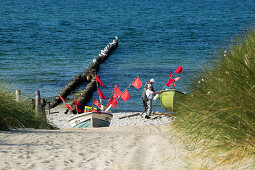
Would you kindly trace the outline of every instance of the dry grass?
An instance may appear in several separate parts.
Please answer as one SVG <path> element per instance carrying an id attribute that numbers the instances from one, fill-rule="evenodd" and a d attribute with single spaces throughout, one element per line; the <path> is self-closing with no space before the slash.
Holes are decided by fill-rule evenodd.
<path id="1" fill-rule="evenodd" d="M 248 160 L 249 166 L 254 168 L 255 156 L 255 31 L 251 31 L 243 37 L 239 39 L 227 50 L 219 53 L 217 57 L 217 61 L 212 64 L 209 68 L 205 68 L 198 79 L 200 82 L 194 80 L 192 92 L 179 107 L 177 113 L 177 118 L 175 119 L 174 126 L 180 134 L 182 134 L 187 142 L 194 142 L 197 144 L 192 147 L 196 150 L 199 157 L 204 156 L 211 158 L 217 167 L 225 165 L 234 165 L 239 166 L 237 162 L 243 165 L 243 161 Z"/>

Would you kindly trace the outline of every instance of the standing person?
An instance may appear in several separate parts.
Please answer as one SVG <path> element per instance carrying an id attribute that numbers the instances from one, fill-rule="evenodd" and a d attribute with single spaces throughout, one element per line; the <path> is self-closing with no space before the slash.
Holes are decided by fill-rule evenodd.
<path id="1" fill-rule="evenodd" d="M 147 105 L 147 101 L 146 90 L 148 89 L 148 85 L 151 85 L 152 86 L 152 90 L 154 92 L 156 91 L 154 90 L 152 85 L 154 85 L 152 84 L 156 81 L 153 79 L 154 78 L 150 79 L 150 81 L 144 85 L 144 88 L 142 94 L 142 98 L 143 102 L 144 112 L 146 112 L 148 107 Z"/>
<path id="2" fill-rule="evenodd" d="M 152 104 L 153 94 L 157 94 L 162 92 L 161 91 L 159 92 L 155 92 L 151 91 L 153 90 L 153 88 L 151 84 L 148 84 L 148 89 L 146 91 L 146 95 L 148 100 L 147 103 L 147 113 L 145 117 L 146 119 L 150 119 L 150 117 L 152 110 Z"/>
<path id="3" fill-rule="evenodd" d="M 152 87 L 152 91 L 155 92 L 155 91 L 152 85 L 153 85 L 155 81 L 152 77 L 152 80 L 151 78 L 149 82 L 145 84 L 144 89 L 145 87 L 147 91 L 148 88 L 148 86 L 150 83 Z"/>

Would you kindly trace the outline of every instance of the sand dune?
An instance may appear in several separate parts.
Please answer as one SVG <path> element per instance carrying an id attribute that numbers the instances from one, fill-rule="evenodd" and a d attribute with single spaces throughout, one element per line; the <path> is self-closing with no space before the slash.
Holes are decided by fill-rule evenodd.
<path id="1" fill-rule="evenodd" d="M 137 126 L 133 127 L 117 127 L 99 128 L 79 130 L 75 129 L 59 130 L 43 130 L 23 129 L 6 132 L 0 132 L 0 161 L 1 169 L 86 169 L 159 169 L 181 169 L 185 167 L 185 163 L 181 160 L 185 154 L 185 151 L 176 138 L 169 134 L 169 127 L 165 126 L 158 127 L 156 126 Z"/>

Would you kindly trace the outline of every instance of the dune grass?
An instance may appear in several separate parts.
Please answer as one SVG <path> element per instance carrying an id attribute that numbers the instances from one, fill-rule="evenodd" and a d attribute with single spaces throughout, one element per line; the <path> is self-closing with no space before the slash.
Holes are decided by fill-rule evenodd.
<path id="1" fill-rule="evenodd" d="M 55 128 L 48 124 L 46 119 L 44 116 L 36 114 L 36 113 L 31 107 L 28 101 L 23 101 L 17 102 L 15 99 L 15 95 L 8 89 L 4 86 L 0 84 L 0 130 L 7 130 L 11 128 L 42 128 L 51 129 Z"/>
<path id="2" fill-rule="evenodd" d="M 187 96 L 178 109 L 176 113 L 177 116 L 173 125 L 178 132 L 183 135 L 187 142 L 194 143 L 193 147 L 198 153 L 198 157 L 207 156 L 213 159 L 217 166 L 239 163 L 241 164 L 242 159 L 244 164 L 251 160 L 250 166 L 254 166 L 255 154 L 255 29 L 235 41 L 233 45 L 229 46 L 228 50 L 217 53 L 217 61 L 212 63 L 209 67 L 203 69 L 203 71 L 193 83 L 191 95 Z"/>

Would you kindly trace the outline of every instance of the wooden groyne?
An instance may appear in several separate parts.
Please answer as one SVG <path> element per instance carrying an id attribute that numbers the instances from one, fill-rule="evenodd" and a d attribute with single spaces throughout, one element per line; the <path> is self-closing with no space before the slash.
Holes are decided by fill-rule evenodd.
<path id="1" fill-rule="evenodd" d="M 84 111 L 84 107 L 91 98 L 93 94 L 93 93 L 96 89 L 97 85 L 96 84 L 96 79 L 94 76 L 93 78 L 83 91 L 77 98 L 77 101 L 81 104 L 82 108 L 78 108 L 81 109 L 82 113 Z M 75 103 L 74 101 L 71 105 L 72 107 L 73 105 L 73 109 L 70 110 L 70 113 L 76 114 L 76 108 L 74 107 Z M 66 110 L 66 114 L 68 111 L 69 110 Z"/>
<path id="2" fill-rule="evenodd" d="M 86 88 L 84 89 L 82 94 L 77 99 L 80 103 L 85 105 L 88 100 L 90 100 L 91 97 L 94 90 L 95 88 L 96 90 L 95 74 L 99 69 L 101 63 L 103 63 L 111 54 L 118 46 L 118 37 L 114 37 L 116 38 L 111 42 L 99 53 L 98 57 L 93 59 L 93 64 L 92 64 L 81 74 L 76 75 L 72 81 L 63 89 L 59 95 L 61 95 L 64 99 L 73 91 L 80 85 L 83 83 L 88 83 Z M 59 96 L 57 96 L 55 100 L 53 100 L 50 104 L 50 108 L 54 108 L 55 107 L 62 102 Z"/>

